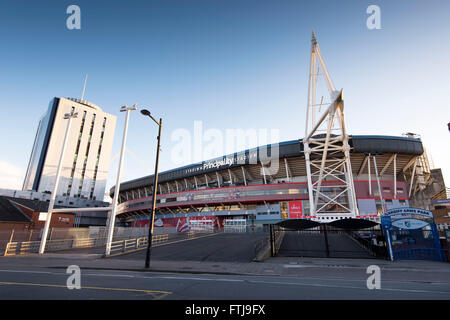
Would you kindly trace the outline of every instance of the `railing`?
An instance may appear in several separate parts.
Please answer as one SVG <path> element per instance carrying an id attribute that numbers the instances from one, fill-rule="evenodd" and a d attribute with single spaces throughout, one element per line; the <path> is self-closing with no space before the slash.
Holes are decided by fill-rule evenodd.
<path id="1" fill-rule="evenodd" d="M 256 243 L 254 247 L 255 261 L 261 261 L 267 258 L 271 255 L 270 249 L 271 247 L 270 240 L 270 236 L 269 236 L 262 239 L 257 242 Z M 274 233 L 274 255 L 276 256 L 281 245 L 282 240 L 284 235 L 284 230 L 275 230 Z"/>
<path id="2" fill-rule="evenodd" d="M 450 258 L 450 249 L 446 249 L 424 248 L 411 248 L 413 249 L 398 250 L 394 250 L 393 253 L 394 260 L 424 260 L 445 261 L 450 261 L 449 256 Z"/>
<path id="3" fill-rule="evenodd" d="M 359 245 L 365 249 L 368 253 L 375 257 L 380 258 L 387 258 L 388 256 L 387 248 L 384 246 L 380 246 L 372 244 L 370 240 L 367 239 L 362 237 L 356 232 L 347 232 L 346 234 L 348 235 L 356 241 L 357 241 Z"/>
<path id="4" fill-rule="evenodd" d="M 121 253 L 128 252 L 141 249 L 147 247 L 148 243 L 148 237 L 139 237 L 141 238 L 129 239 L 115 241 L 111 243 L 111 247 L 110 254 L 115 255 Z M 152 240 L 152 246 L 155 244 L 164 242 L 168 241 L 169 235 L 167 234 L 163 234 L 161 235 L 153 235 Z"/>
<path id="5" fill-rule="evenodd" d="M 69 239 L 51 240 L 47 241 L 45 251 L 50 252 L 73 249 L 80 248 L 92 248 L 104 246 L 106 245 L 106 237 L 102 237 L 100 238 L 79 238 Z M 4 256 L 19 255 L 32 253 L 36 253 L 39 251 L 40 241 L 12 241 L 7 243 L 4 253 Z M 145 238 L 145 246 L 147 241 L 147 237 L 136 238 L 132 239 L 128 237 L 116 237 L 112 244 L 127 241 L 126 247 L 129 248 L 136 239 L 141 239 L 137 245 L 141 247 L 144 238 Z M 167 240 L 168 236 L 167 234 L 165 235 L 154 235 L 153 238 L 156 243 Z"/>

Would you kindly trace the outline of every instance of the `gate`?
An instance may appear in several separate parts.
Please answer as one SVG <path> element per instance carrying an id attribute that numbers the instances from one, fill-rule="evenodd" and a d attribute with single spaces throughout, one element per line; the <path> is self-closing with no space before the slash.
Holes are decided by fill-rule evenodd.
<path id="1" fill-rule="evenodd" d="M 300 230 L 284 229 L 284 239 L 276 256 L 283 257 L 308 257 L 331 258 L 371 258 L 386 259 L 388 255 L 383 232 L 379 226 L 368 229 L 347 229 L 339 228 L 324 224 L 322 224 L 316 227 Z"/>
<path id="2" fill-rule="evenodd" d="M 382 228 L 386 231 L 390 254 L 392 260 L 400 260 L 404 259 L 411 260 L 424 260 L 447 261 L 446 250 L 441 248 L 438 231 L 434 219 L 432 212 L 418 208 L 401 207 L 388 210 L 386 214 L 381 217 Z"/>
<path id="3" fill-rule="evenodd" d="M 398 229 L 390 230 L 390 235 L 392 244 L 393 260 L 423 260 L 446 261 L 444 250 L 441 249 L 439 244 L 436 244 L 436 233 L 430 227 L 430 230 L 402 230 Z"/>

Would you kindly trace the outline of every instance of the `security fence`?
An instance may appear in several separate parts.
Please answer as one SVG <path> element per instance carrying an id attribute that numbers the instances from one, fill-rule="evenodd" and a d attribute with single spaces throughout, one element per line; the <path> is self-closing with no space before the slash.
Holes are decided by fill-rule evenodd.
<path id="1" fill-rule="evenodd" d="M 378 229 L 342 229 L 329 226 L 320 226 L 312 228 L 300 230 L 293 230 L 285 229 L 285 233 L 283 241 L 277 254 L 278 256 L 336 258 L 374 258 L 387 259 L 387 248 L 382 230 Z"/>

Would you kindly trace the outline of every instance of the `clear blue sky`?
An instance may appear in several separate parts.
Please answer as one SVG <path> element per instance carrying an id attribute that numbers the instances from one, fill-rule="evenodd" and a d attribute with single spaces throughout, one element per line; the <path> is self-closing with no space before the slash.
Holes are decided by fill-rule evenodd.
<path id="1" fill-rule="evenodd" d="M 442 167 L 447 181 L 450 185 L 450 135 L 446 125 L 450 120 L 449 90 L 450 60 L 450 24 L 448 17 L 450 2 L 442 0 L 422 1 L 345 0 L 341 1 L 189 0 L 129 1 L 45 1 L 1 0 L 0 5 L 0 106 L 2 113 L 0 120 L 0 187 L 21 188 L 39 119 L 54 96 L 80 97 L 84 75 L 90 74 L 85 98 L 119 117 L 112 156 L 119 151 L 124 118 L 118 111 L 121 105 L 137 103 L 149 107 L 154 115 L 164 119 L 160 171 L 179 166 L 171 160 L 171 151 L 175 143 L 170 136 L 176 129 L 183 128 L 193 131 L 194 120 L 203 121 L 204 129 L 267 128 L 280 129 L 280 141 L 303 138 L 311 30 L 315 29 L 327 66 L 337 88 L 344 88 L 347 128 L 350 134 L 400 135 L 408 131 L 420 134 L 436 167 Z M 123 181 L 153 173 L 157 127 L 136 112 L 131 115 L 127 146 L 140 161 L 127 154 Z M 66 25 L 66 7 L 75 3 L 81 7 L 81 30 L 67 30 Z M 369 30 L 366 26 L 366 9 L 371 3 L 381 7 L 381 30 Z M 118 163 L 117 156 L 111 165 L 108 186 L 113 185 Z"/>

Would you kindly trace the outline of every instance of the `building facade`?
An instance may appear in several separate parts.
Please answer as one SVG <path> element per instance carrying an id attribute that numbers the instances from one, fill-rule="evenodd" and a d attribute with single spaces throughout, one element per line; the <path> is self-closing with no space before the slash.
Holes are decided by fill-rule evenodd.
<path id="1" fill-rule="evenodd" d="M 77 117 L 72 119 L 70 131 L 68 135 L 67 144 L 63 162 L 60 181 L 56 195 L 62 197 L 79 198 L 89 200 L 96 200 L 103 201 L 110 162 L 110 157 L 116 123 L 116 116 L 103 112 L 98 106 L 83 100 L 68 98 L 61 98 L 55 97 L 50 103 L 47 112 L 40 120 L 24 182 L 22 190 L 27 191 L 35 191 L 50 194 L 53 190 L 56 178 L 56 173 L 63 146 L 64 138 L 68 120 L 64 120 L 64 115 L 73 111 L 77 113 Z"/>
<path id="2" fill-rule="evenodd" d="M 245 220 L 247 225 L 276 223 L 286 219 L 308 219 L 324 222 L 347 218 L 337 206 L 329 208 L 330 215 L 314 216 L 310 214 L 306 163 L 301 139 L 277 143 L 277 153 L 272 153 L 273 145 L 256 148 L 160 173 L 157 194 L 157 213 L 154 225 L 164 227 L 180 227 L 200 219 L 210 221 L 219 226 L 231 219 Z M 420 139 L 408 137 L 373 136 L 351 136 L 349 141 L 351 148 L 351 160 L 359 218 L 378 220 L 380 215 L 392 208 L 408 207 L 412 195 L 408 183 L 411 179 L 413 165 L 424 150 Z M 154 176 L 148 176 L 122 183 L 120 187 L 118 217 L 122 222 L 137 226 L 148 225 Z M 330 198 L 343 197 L 338 187 L 342 182 L 343 177 L 337 176 L 328 178 L 322 183 L 329 186 L 327 194 Z M 264 157 L 268 154 L 278 154 L 268 162 Z M 113 187 L 110 192 L 111 196 L 115 193 Z M 349 199 L 342 199 L 343 203 Z"/>

